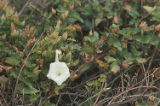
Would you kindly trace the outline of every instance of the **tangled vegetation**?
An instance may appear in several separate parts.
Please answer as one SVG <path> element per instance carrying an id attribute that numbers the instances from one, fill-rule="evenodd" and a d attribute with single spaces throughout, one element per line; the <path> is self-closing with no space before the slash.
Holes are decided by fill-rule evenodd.
<path id="1" fill-rule="evenodd" d="M 25 0 L 0 0 L 0 86 L 0 102 L 2 106 L 15 106 L 19 105 L 46 106 L 64 106 L 64 104 L 67 106 L 102 106 L 100 105 L 109 106 L 113 105 L 140 106 L 158 106 L 160 103 L 160 50 L 159 46 L 160 38 L 160 0 Z M 55 53 L 57 49 L 63 51 L 59 58 L 62 61 L 66 63 L 69 68 L 71 75 L 60 87 L 53 81 L 48 79 L 47 75 L 50 63 L 55 61 Z"/>

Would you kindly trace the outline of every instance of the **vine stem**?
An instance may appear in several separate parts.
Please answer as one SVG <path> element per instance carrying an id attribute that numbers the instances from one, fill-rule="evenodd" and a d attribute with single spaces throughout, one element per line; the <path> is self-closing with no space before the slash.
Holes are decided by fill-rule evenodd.
<path id="1" fill-rule="evenodd" d="M 22 72 L 24 67 L 25 67 L 25 64 L 29 57 L 32 53 L 32 52 L 36 45 L 40 40 L 42 36 L 44 33 L 43 31 L 42 34 L 41 34 L 39 39 L 35 42 L 27 56 L 24 62 L 23 63 L 22 67 L 21 67 L 19 72 L 18 75 L 15 86 L 14 90 L 11 101 L 12 105 L 14 105 L 14 103 L 15 99 L 14 99 L 16 95 L 17 91 L 17 88 L 20 76 Z"/>
<path id="2" fill-rule="evenodd" d="M 32 0 L 28 0 L 22 8 L 18 14 L 19 17 L 23 12 L 30 2 Z"/>

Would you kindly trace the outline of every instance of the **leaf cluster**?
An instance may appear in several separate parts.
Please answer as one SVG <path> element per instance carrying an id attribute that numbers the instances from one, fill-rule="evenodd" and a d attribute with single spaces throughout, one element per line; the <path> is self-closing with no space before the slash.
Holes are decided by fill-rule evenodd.
<path id="1" fill-rule="evenodd" d="M 17 90 L 19 95 L 23 95 L 24 103 L 29 103 L 38 104 L 38 100 L 42 99 L 41 97 L 47 94 L 52 93 L 57 95 L 61 92 L 67 92 L 67 87 L 82 84 L 89 78 L 98 74 L 98 78 L 85 83 L 83 89 L 90 95 L 97 93 L 107 78 L 109 73 L 117 74 L 121 70 L 129 68 L 132 64 L 139 64 L 146 63 L 149 56 L 153 49 L 158 49 L 160 40 L 160 6 L 158 1 L 151 1 L 147 0 L 143 2 L 134 0 L 108 0 L 104 1 L 98 0 L 81 1 L 77 0 L 50 0 L 42 4 L 37 4 L 33 2 L 30 2 L 26 9 L 22 14 L 18 14 L 15 9 L 9 5 L 7 1 L 1 0 L 0 3 L 0 66 L 11 67 L 10 69 L 5 68 L 5 77 L 13 83 L 18 77 L 21 68 L 24 64 L 24 67 L 20 76 Z M 56 48 L 62 51 L 62 55 L 60 57 L 60 61 L 65 61 L 73 75 L 60 87 L 53 82 L 47 79 L 46 75 L 47 75 L 50 63 L 54 61 Z M 14 4 L 15 6 L 24 4 L 19 0 L 14 0 Z M 51 104 L 48 99 L 46 106 Z M 92 99 L 88 104 L 93 104 Z M 79 104 L 75 100 L 73 104 Z M 2 83 L 7 83 L 6 81 L 2 81 Z M 30 52 L 32 54 L 27 57 Z M 85 76 L 84 80 L 81 76 Z M 76 80 L 81 80 L 80 83 Z M 15 8 L 20 9 L 21 7 Z"/>

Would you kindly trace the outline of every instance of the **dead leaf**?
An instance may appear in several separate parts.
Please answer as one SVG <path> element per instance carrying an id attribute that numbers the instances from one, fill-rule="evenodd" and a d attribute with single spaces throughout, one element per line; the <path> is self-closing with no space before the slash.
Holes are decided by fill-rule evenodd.
<path id="1" fill-rule="evenodd" d="M 6 83 L 8 80 L 7 76 L 6 78 L 5 75 L 1 75 L 3 76 L 0 76 L 0 83 Z"/>
<path id="2" fill-rule="evenodd" d="M 155 31 L 160 31 L 160 24 L 159 24 L 155 26 Z"/>
<path id="3" fill-rule="evenodd" d="M 120 70 L 120 66 L 116 63 L 112 63 L 111 67 L 111 71 L 113 74 L 117 74 Z"/>
<path id="4" fill-rule="evenodd" d="M 132 9 L 130 5 L 125 5 L 124 9 L 127 11 L 131 12 L 132 10 Z"/>
<path id="5" fill-rule="evenodd" d="M 144 21 L 142 21 L 139 26 L 139 28 L 143 28 L 141 29 L 146 30 L 147 26 L 148 26 L 146 22 Z"/>
<path id="6" fill-rule="evenodd" d="M 118 16 L 114 16 L 113 21 L 116 25 L 117 24 L 119 19 L 118 20 Z"/>

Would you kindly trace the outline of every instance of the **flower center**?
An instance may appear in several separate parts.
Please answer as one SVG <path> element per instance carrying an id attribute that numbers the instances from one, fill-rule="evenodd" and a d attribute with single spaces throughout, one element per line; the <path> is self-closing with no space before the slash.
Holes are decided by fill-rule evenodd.
<path id="1" fill-rule="evenodd" d="M 61 72 L 57 72 L 56 74 L 57 76 L 61 76 L 62 73 Z"/>

